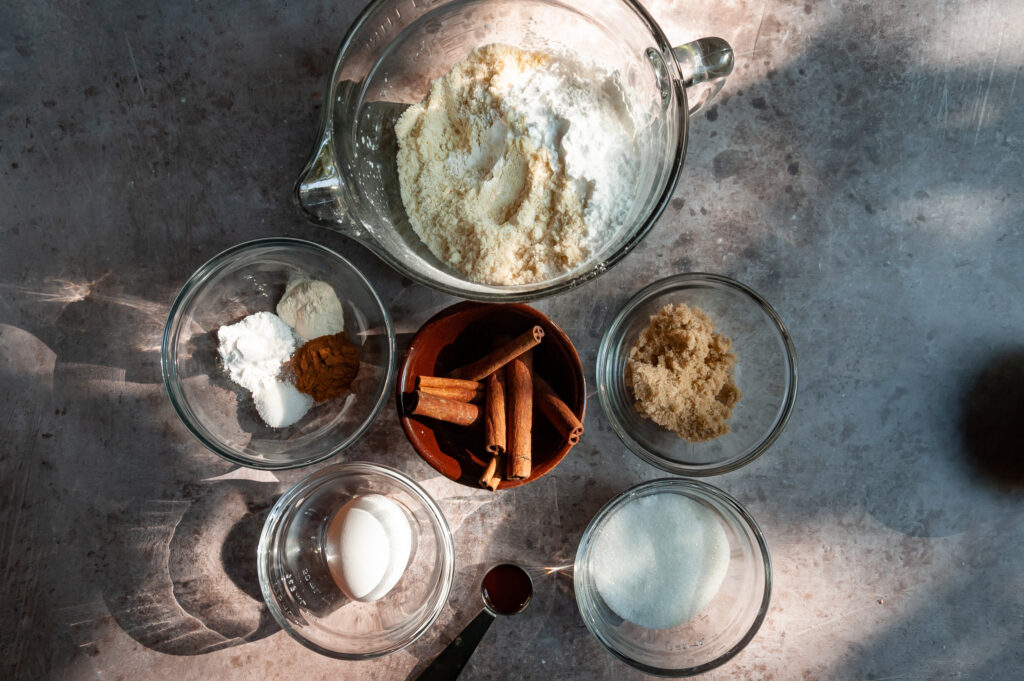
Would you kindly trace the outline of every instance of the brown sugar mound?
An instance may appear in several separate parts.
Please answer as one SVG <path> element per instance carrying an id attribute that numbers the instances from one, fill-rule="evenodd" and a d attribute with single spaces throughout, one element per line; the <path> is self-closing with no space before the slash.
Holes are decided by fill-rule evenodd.
<path id="1" fill-rule="evenodd" d="M 729 432 L 728 420 L 736 403 L 741 399 L 742 393 L 733 380 L 733 371 L 736 361 L 730 338 L 714 332 L 712 319 L 700 309 L 680 304 L 666 306 L 653 316 L 630 353 L 626 366 L 625 379 L 636 400 L 635 407 L 640 414 L 691 442 L 708 441 Z"/>
<path id="2" fill-rule="evenodd" d="M 320 402 L 333 399 L 343 394 L 349 389 L 357 374 L 359 367 L 358 348 L 349 341 L 344 332 L 336 334 L 323 336 L 311 340 L 295 351 L 286 368 L 295 374 L 295 387 L 300 391 L 313 397 L 315 401 Z"/>

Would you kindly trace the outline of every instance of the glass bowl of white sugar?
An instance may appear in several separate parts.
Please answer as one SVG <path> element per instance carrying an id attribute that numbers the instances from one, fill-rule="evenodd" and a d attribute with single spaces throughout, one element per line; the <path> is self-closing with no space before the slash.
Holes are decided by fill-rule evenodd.
<path id="1" fill-rule="evenodd" d="M 224 251 L 199 268 L 185 284 L 171 308 L 162 341 L 162 376 L 172 404 L 187 428 L 208 448 L 233 463 L 260 469 L 296 468 L 325 460 L 358 440 L 384 406 L 393 376 L 395 337 L 391 318 L 370 282 L 346 258 L 318 244 L 297 239 L 272 238 L 247 242 Z M 299 392 L 286 376 L 290 360 L 309 340 L 302 336 L 336 331 L 343 338 L 348 360 L 354 366 L 355 378 L 337 395 L 315 397 Z M 290 318 L 280 304 L 289 290 L 319 290 L 333 292 L 327 321 L 337 326 L 323 328 L 324 317 L 285 322 L 277 314 Z M 307 299 L 303 310 L 323 310 Z"/>
<path id="2" fill-rule="evenodd" d="M 764 619 L 770 601 L 772 570 L 768 549 L 760 529 L 747 511 L 730 495 L 701 481 L 673 478 L 646 482 L 623 492 L 604 505 L 586 529 L 578 547 L 574 570 L 575 597 L 585 624 L 601 644 L 618 659 L 646 673 L 671 677 L 698 675 L 726 663 L 752 640 Z"/>

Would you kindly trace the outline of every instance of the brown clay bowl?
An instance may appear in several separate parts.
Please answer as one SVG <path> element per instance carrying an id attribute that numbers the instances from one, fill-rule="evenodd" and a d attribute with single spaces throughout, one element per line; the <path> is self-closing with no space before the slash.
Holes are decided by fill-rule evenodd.
<path id="1" fill-rule="evenodd" d="M 544 340 L 533 350 L 534 372 L 546 380 L 583 423 L 586 406 L 586 388 L 582 364 L 574 346 L 566 334 L 546 316 L 532 307 L 522 304 L 488 304 L 463 302 L 444 309 L 425 323 L 412 339 L 399 368 L 396 390 L 396 400 L 399 418 L 405 433 L 416 452 L 439 473 L 456 482 L 477 488 L 490 456 L 484 450 L 483 426 L 463 427 L 405 413 L 403 394 L 414 391 L 416 378 L 421 375 L 442 376 L 487 354 L 492 350 L 492 339 L 499 335 L 515 337 L 537 324 L 545 330 Z M 499 489 L 508 489 L 536 480 L 556 467 L 571 448 L 541 413 L 534 410 L 532 435 L 533 463 L 531 476 L 524 480 L 500 482 Z"/>

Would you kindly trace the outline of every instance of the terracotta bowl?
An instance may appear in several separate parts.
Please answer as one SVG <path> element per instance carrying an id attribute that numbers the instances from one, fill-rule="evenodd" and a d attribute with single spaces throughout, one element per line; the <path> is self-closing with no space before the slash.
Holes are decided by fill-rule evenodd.
<path id="1" fill-rule="evenodd" d="M 487 304 L 463 302 L 444 309 L 425 323 L 412 339 L 399 368 L 396 390 L 396 400 L 400 422 L 410 442 L 419 455 L 443 476 L 476 489 L 490 456 L 484 451 L 483 426 L 463 427 L 405 413 L 403 395 L 414 391 L 416 378 L 421 375 L 442 376 L 483 356 L 492 350 L 492 340 L 496 335 L 517 336 L 537 324 L 545 330 L 544 340 L 533 350 L 534 372 L 546 380 L 583 423 L 586 406 L 586 388 L 582 364 L 574 346 L 566 334 L 546 316 L 532 307 L 522 304 Z M 568 453 L 570 446 L 540 412 L 535 410 L 533 418 L 533 463 L 531 476 L 524 480 L 500 482 L 499 489 L 507 489 L 531 482 L 551 471 Z"/>

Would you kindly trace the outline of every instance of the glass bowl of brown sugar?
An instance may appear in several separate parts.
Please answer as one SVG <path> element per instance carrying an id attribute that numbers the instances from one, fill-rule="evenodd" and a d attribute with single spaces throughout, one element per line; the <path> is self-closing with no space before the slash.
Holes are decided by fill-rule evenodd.
<path id="1" fill-rule="evenodd" d="M 230 462 L 253 468 L 278 469 L 301 467 L 327 459 L 358 440 L 383 408 L 393 377 L 395 334 L 390 316 L 370 282 L 344 256 L 312 242 L 286 238 L 270 238 L 243 243 L 221 253 L 199 268 L 185 284 L 172 306 L 163 336 L 161 358 L 163 379 L 173 407 L 187 428 L 206 446 Z M 282 367 L 282 373 L 293 371 L 290 380 L 301 388 L 309 410 L 287 426 L 271 427 L 266 420 L 267 410 L 282 407 L 276 403 L 256 403 L 253 392 L 235 381 L 222 355 L 222 339 L 218 330 L 261 313 L 274 313 L 288 286 L 297 281 L 324 282 L 332 288 L 340 304 L 343 329 L 339 337 L 346 364 L 340 388 L 330 383 L 331 376 L 296 375 L 299 360 L 337 348 L 310 348 L 323 337 L 306 344 L 296 335 L 294 357 Z"/>
<path id="2" fill-rule="evenodd" d="M 780 436 L 793 408 L 797 387 L 797 368 L 793 341 L 777 312 L 753 289 L 728 277 L 702 273 L 687 273 L 669 277 L 648 285 L 625 304 L 604 335 L 598 352 L 596 376 L 599 400 L 612 427 L 623 442 L 643 460 L 671 473 L 689 476 L 709 476 L 736 470 L 757 458 Z"/>

